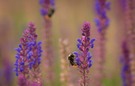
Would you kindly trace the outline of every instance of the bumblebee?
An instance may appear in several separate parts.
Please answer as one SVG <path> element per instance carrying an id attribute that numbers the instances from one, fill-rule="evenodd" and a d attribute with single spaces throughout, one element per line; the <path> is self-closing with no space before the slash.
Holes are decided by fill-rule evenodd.
<path id="1" fill-rule="evenodd" d="M 55 11 L 55 9 L 54 8 L 50 8 L 47 15 L 45 17 L 46 19 L 50 19 L 54 13 Z"/>
<path id="2" fill-rule="evenodd" d="M 75 61 L 75 55 L 73 53 L 69 55 L 68 58 L 69 62 L 71 65 L 72 66 L 76 67 L 77 65 Z"/>
<path id="3" fill-rule="evenodd" d="M 50 17 L 51 18 L 55 11 L 55 9 L 54 8 L 50 8 L 49 12 L 48 13 L 48 17 Z"/>

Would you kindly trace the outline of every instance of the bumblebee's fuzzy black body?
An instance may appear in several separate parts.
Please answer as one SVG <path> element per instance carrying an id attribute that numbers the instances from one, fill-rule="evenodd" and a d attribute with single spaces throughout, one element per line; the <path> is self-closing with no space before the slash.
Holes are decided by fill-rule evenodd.
<path id="1" fill-rule="evenodd" d="M 69 61 L 72 66 L 76 66 L 75 59 L 75 55 L 74 54 L 70 54 L 68 57 L 68 59 Z"/>
<path id="2" fill-rule="evenodd" d="M 48 17 L 50 17 L 51 18 L 55 11 L 55 9 L 53 8 L 51 8 L 48 13 Z"/>

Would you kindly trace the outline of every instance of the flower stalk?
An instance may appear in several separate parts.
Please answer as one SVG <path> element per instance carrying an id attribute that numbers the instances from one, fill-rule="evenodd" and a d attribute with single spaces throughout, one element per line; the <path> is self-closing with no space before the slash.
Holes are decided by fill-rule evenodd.
<path id="1" fill-rule="evenodd" d="M 82 33 L 82 37 L 76 41 L 78 41 L 78 42 L 77 46 L 79 50 L 79 52 L 74 52 L 75 58 L 76 56 L 75 61 L 79 69 L 79 71 L 81 75 L 80 82 L 80 86 L 89 86 L 89 70 L 92 65 L 92 62 L 91 57 L 92 57 L 89 51 L 91 47 L 92 48 L 94 47 L 94 43 L 95 39 L 90 39 L 90 24 L 89 22 L 85 22 L 83 25 L 82 30 L 81 28 Z"/>
<path id="2" fill-rule="evenodd" d="M 45 66 L 46 78 L 47 78 L 46 82 L 49 86 L 49 84 L 52 86 L 52 84 L 54 80 L 54 68 L 53 70 L 54 63 L 53 65 L 54 61 L 53 49 L 52 44 L 52 22 L 51 18 L 54 13 L 55 9 L 55 4 L 54 0 L 39 0 L 40 6 L 41 4 L 41 8 L 40 12 L 44 20 L 44 31 L 42 32 L 44 32 L 43 36 L 44 40 L 43 44 L 44 42 L 44 50 L 47 52 L 44 52 L 45 60 Z"/>
<path id="3" fill-rule="evenodd" d="M 95 11 L 97 16 L 96 16 L 95 20 L 96 26 L 98 30 L 99 34 L 98 35 L 98 39 L 99 39 L 97 43 L 98 46 L 96 50 L 95 51 L 96 57 L 95 62 L 96 60 L 96 66 L 95 68 L 96 72 L 94 76 L 95 80 L 94 81 L 94 85 L 97 86 L 102 86 L 102 80 L 104 76 L 104 72 L 103 72 L 105 60 L 105 55 L 106 49 L 105 51 L 106 33 L 107 29 L 109 25 L 109 18 L 107 16 L 107 11 L 110 10 L 110 2 L 108 2 L 105 0 L 96 0 L 95 5 Z"/>

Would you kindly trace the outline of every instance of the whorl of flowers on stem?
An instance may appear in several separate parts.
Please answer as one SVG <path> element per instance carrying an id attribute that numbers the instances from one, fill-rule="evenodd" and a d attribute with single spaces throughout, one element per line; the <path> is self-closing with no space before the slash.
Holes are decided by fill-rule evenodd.
<path id="1" fill-rule="evenodd" d="M 110 10 L 110 2 L 108 2 L 105 0 L 96 0 L 95 6 L 95 10 L 96 12 L 97 18 L 95 18 L 95 22 L 97 27 L 98 27 L 98 31 L 101 32 L 102 30 L 107 28 L 109 24 L 109 18 L 108 18 L 106 13 L 107 13 L 108 10 Z"/>
<path id="2" fill-rule="evenodd" d="M 37 36 L 35 32 L 36 29 L 33 23 L 30 23 L 26 29 L 24 30 L 23 35 L 20 39 L 20 43 L 18 48 L 16 48 L 17 53 L 16 55 L 15 70 L 17 77 L 18 75 L 21 80 L 23 79 L 23 81 L 27 81 L 25 80 L 29 77 L 27 76 L 30 76 L 30 72 L 33 70 L 37 70 L 35 69 L 39 68 L 39 64 L 41 63 L 41 55 L 42 51 L 41 46 L 41 42 L 37 42 L 37 40 L 36 42 Z M 33 71 L 32 73 L 34 73 Z"/>
<path id="3" fill-rule="evenodd" d="M 92 66 L 91 56 L 92 57 L 89 51 L 91 47 L 92 49 L 94 47 L 94 43 L 95 39 L 90 39 L 90 23 L 89 22 L 85 22 L 83 25 L 83 28 L 81 29 L 82 33 L 82 37 L 76 41 L 78 41 L 78 42 L 77 46 L 79 50 L 79 52 L 74 52 L 74 55 L 77 57 L 75 58 L 76 64 L 77 64 L 80 71 L 81 75 L 80 85 L 83 86 L 88 86 L 89 77 L 88 79 L 89 68 Z"/>

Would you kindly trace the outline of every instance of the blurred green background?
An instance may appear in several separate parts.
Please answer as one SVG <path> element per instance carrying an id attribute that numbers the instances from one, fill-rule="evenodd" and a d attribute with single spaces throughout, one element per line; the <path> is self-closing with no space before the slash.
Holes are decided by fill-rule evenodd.
<path id="1" fill-rule="evenodd" d="M 0 69 L 4 68 L 3 67 L 4 58 L 8 58 L 11 63 L 12 67 L 14 67 L 13 64 L 15 61 L 15 55 L 16 53 L 14 49 L 18 46 L 19 42 L 19 38 L 21 37 L 22 33 L 22 32 L 25 28 L 27 24 L 27 23 L 32 21 L 36 26 L 37 28 L 38 40 L 44 40 L 42 31 L 44 27 L 43 28 L 43 23 L 44 23 L 43 19 L 39 12 L 40 8 L 39 1 L 37 0 L 0 0 Z M 94 1 L 96 0 L 55 0 L 56 2 L 56 11 L 53 17 L 52 16 L 53 28 L 53 34 L 52 36 L 53 40 L 53 44 L 56 60 L 56 65 L 55 69 L 57 78 L 58 78 L 54 86 L 60 86 L 60 82 L 59 77 L 60 69 L 59 48 L 59 44 L 58 39 L 62 37 L 68 38 L 71 52 L 72 52 L 77 49 L 76 46 L 76 39 L 80 37 L 80 29 L 84 21 L 88 21 L 91 23 L 92 33 L 91 31 L 92 37 L 96 37 L 97 33 L 97 30 L 94 23 L 95 14 L 94 7 Z M 125 27 L 123 26 L 122 11 L 120 5 L 119 0 L 107 0 L 111 2 L 111 9 L 107 14 L 110 20 L 110 25 L 107 31 L 106 55 L 106 59 L 105 68 L 106 77 L 104 80 L 104 85 L 102 86 L 121 86 L 121 78 L 120 74 L 121 66 L 119 62 L 119 58 L 121 55 L 121 40 L 123 36 L 123 30 L 121 30 Z M 17 86 L 17 85 L 15 73 L 13 73 L 13 86 Z M 92 69 L 91 67 L 92 75 L 95 70 L 93 70 L 94 66 L 94 61 Z"/>

